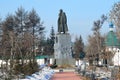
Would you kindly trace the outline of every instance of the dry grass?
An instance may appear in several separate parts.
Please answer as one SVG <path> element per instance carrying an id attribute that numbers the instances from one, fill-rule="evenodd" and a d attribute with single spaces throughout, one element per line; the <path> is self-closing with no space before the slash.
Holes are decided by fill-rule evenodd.
<path id="1" fill-rule="evenodd" d="M 73 66 L 68 64 L 63 64 L 65 65 L 60 65 L 56 68 L 62 68 L 66 69 L 67 68 L 73 68 Z"/>
<path id="2" fill-rule="evenodd" d="M 90 78 L 84 77 L 82 77 L 82 80 L 90 80 Z"/>
<path id="3" fill-rule="evenodd" d="M 116 76 L 117 80 L 120 80 L 120 71 Z"/>

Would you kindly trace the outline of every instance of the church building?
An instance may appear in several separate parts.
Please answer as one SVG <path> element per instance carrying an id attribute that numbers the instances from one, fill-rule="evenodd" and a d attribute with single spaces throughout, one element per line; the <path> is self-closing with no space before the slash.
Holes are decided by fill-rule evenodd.
<path id="1" fill-rule="evenodd" d="M 116 65 L 120 65 L 119 62 L 120 64 L 119 58 L 120 60 L 120 41 L 117 36 L 114 30 L 114 29 L 113 25 L 114 27 L 113 23 L 110 23 L 109 26 L 109 31 L 106 37 L 105 38 L 105 52 L 108 57 L 105 59 L 103 59 L 103 64 Z M 107 55 L 107 53 L 108 53 L 108 54 Z"/>

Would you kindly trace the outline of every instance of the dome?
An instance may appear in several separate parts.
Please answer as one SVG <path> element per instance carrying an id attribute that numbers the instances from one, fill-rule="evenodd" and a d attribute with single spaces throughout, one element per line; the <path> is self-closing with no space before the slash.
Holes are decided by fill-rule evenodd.
<path id="1" fill-rule="evenodd" d="M 111 21 L 109 25 L 110 30 L 107 35 L 105 39 L 105 46 L 110 47 L 114 47 L 112 46 L 117 47 L 119 47 L 120 45 L 119 39 L 118 38 L 116 34 L 115 32 L 114 34 L 113 27 L 113 23 Z"/>
<path id="2" fill-rule="evenodd" d="M 113 28 L 113 26 L 114 26 L 112 22 L 110 22 L 109 27 L 109 28 Z"/>
<path id="3" fill-rule="evenodd" d="M 119 47 L 120 45 L 119 41 L 116 35 L 113 31 L 109 31 L 105 39 L 105 46 L 108 46 L 113 47 L 111 46 Z"/>

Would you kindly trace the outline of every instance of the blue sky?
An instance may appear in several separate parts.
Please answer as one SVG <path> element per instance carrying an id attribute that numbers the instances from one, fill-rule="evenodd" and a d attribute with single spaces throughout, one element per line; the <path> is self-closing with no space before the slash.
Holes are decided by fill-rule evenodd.
<path id="1" fill-rule="evenodd" d="M 72 39 L 73 41 L 76 35 L 82 35 L 84 41 L 86 42 L 87 40 L 88 35 L 91 34 L 91 30 L 93 25 L 93 21 L 100 19 L 101 15 L 103 14 L 108 15 L 110 10 L 112 9 L 113 4 L 119 1 L 120 0 L 0 0 L 0 15 L 3 20 L 7 15 L 8 13 L 12 14 L 10 13 L 14 14 L 14 13 L 21 5 L 26 10 L 30 11 L 33 7 L 35 9 L 41 18 L 42 21 L 44 21 L 44 25 L 46 28 L 46 34 L 50 35 L 49 34 L 52 25 L 54 28 L 56 32 L 57 30 L 57 22 L 59 11 L 61 8 L 66 13 L 68 22 L 67 22 L 69 30 L 70 35 L 71 33 Z M 108 22 L 106 22 L 106 24 L 102 27 L 101 31 L 103 34 L 107 32 L 108 32 Z"/>

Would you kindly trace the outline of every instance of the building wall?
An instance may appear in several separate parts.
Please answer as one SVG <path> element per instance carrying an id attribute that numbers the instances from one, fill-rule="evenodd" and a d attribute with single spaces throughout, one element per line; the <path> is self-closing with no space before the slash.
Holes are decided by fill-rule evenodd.
<path id="1" fill-rule="evenodd" d="M 120 66 L 120 49 L 116 47 L 106 47 L 106 51 L 108 51 L 112 52 L 113 55 L 108 59 L 107 60 L 107 64 L 111 65 L 112 64 L 115 66 Z"/>

